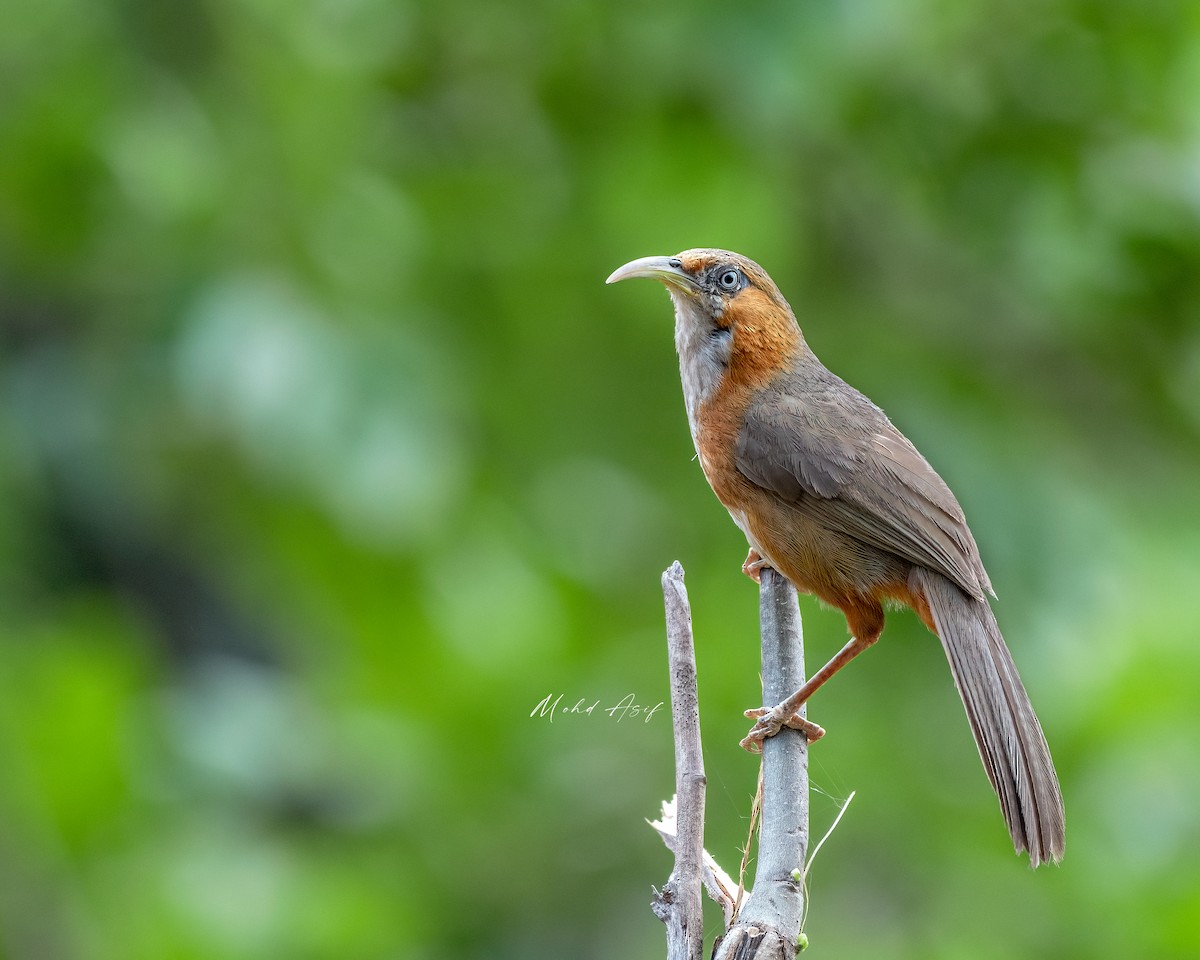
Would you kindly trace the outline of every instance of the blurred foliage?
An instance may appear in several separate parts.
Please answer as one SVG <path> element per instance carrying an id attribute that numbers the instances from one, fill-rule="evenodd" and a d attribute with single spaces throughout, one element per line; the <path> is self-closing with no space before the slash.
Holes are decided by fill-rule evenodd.
<path id="1" fill-rule="evenodd" d="M 1200 953 L 1200 764 L 1195 743 L 1200 647 L 1189 604 L 1200 556 L 1200 19 L 1194 6 L 1153 0 L 632 4 L 230 0 L 48 0 L 0 6 L 0 954 L 16 959 L 661 957 L 663 932 L 646 905 L 670 860 L 643 821 L 673 789 L 669 721 L 602 715 L 629 693 L 647 707 L 667 697 L 658 574 L 676 557 L 687 567 L 695 614 L 710 781 L 708 847 L 735 867 L 757 769 L 735 745 L 757 693 L 756 591 L 738 571 L 745 543 L 703 484 L 682 417 L 666 297 L 651 285 L 605 289 L 602 278 L 632 257 L 708 244 L 739 249 L 772 271 L 824 362 L 882 403 L 959 492 L 1002 600 L 997 609 L 1056 753 L 1068 803 L 1068 859 L 1033 875 L 1013 858 L 938 647 L 909 614 L 811 710 L 831 734 L 813 753 L 815 836 L 853 788 L 859 796 L 810 875 L 813 957 L 1193 957 Z M 844 641 L 841 618 L 804 600 L 810 661 L 821 660 Z M 529 716 L 548 693 L 600 705 L 591 715 Z"/>

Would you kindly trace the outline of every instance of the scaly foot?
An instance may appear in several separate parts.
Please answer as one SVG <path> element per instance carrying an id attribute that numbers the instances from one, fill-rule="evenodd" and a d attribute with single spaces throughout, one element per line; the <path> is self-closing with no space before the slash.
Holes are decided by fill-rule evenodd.
<path id="1" fill-rule="evenodd" d="M 761 583 L 761 570 L 765 567 L 770 566 L 769 562 L 760 555 L 754 548 L 750 548 L 747 557 L 742 566 L 742 572 L 757 583 Z"/>
<path id="2" fill-rule="evenodd" d="M 826 731 L 820 726 L 797 714 L 785 718 L 778 706 L 773 708 L 756 708 L 745 711 L 745 716 L 757 719 L 755 724 L 739 745 L 751 753 L 761 753 L 763 740 L 776 735 L 782 727 L 786 726 L 799 731 L 804 734 L 808 742 L 812 743 L 823 737 Z"/>

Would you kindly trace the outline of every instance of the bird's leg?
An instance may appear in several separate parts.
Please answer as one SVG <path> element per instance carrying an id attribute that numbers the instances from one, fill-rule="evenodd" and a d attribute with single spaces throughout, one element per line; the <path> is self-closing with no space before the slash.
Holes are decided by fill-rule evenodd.
<path id="1" fill-rule="evenodd" d="M 740 745 L 752 753 L 761 752 L 762 741 L 778 733 L 782 725 L 801 730 L 811 742 L 823 736 L 825 731 L 797 713 L 811 695 L 854 658 L 874 643 L 879 634 L 875 634 L 868 639 L 862 640 L 852 637 L 848 643 L 799 689 L 784 701 L 772 708 L 760 708 L 744 711 L 747 717 L 756 718 L 756 722 Z"/>
<path id="2" fill-rule="evenodd" d="M 755 548 L 750 547 L 747 557 L 742 566 L 742 572 L 749 577 L 756 583 L 761 583 L 761 570 L 771 565 Z"/>

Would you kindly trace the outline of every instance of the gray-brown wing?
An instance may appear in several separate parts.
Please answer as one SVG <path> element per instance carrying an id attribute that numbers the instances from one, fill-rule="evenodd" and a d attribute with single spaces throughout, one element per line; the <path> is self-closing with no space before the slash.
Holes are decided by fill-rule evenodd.
<path id="1" fill-rule="evenodd" d="M 943 574 L 970 595 L 980 599 L 992 589 L 962 511 L 951 491 L 917 450 L 866 397 L 814 362 L 803 377 L 793 374 L 761 394 L 748 409 L 738 440 L 735 463 L 744 476 L 819 520 L 876 547 Z"/>

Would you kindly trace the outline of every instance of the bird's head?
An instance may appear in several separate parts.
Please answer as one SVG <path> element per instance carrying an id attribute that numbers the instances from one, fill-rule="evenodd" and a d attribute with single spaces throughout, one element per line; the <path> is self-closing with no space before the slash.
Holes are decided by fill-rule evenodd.
<path id="1" fill-rule="evenodd" d="M 736 253 L 718 249 L 692 249 L 673 256 L 645 257 L 623 265 L 607 277 L 608 284 L 639 276 L 659 280 L 667 287 L 675 307 L 675 336 L 690 412 L 727 379 L 757 386 L 770 380 L 797 355 L 807 349 L 792 310 L 770 277 L 756 262 Z"/>

